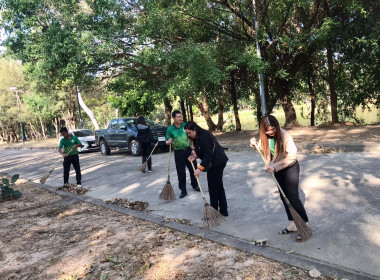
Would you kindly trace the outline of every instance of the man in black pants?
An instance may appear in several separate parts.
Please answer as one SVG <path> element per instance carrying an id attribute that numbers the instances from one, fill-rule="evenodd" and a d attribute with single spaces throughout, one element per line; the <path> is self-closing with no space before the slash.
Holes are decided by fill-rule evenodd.
<path id="1" fill-rule="evenodd" d="M 61 127 L 60 132 L 63 137 L 60 141 L 58 150 L 60 154 L 64 157 L 63 168 L 64 166 L 64 185 L 68 184 L 70 168 L 72 163 L 74 167 L 76 174 L 77 187 L 81 189 L 81 173 L 78 152 L 77 147 L 83 147 L 80 141 L 77 137 L 69 133 L 66 127 Z M 64 149 L 62 152 L 62 148 Z"/>
<path id="2" fill-rule="evenodd" d="M 183 123 L 182 115 L 180 111 L 172 111 L 173 123 L 167 130 L 166 135 L 166 144 L 168 145 L 172 144 L 174 149 L 174 154 L 179 185 L 181 192 L 179 198 L 183 198 L 187 195 L 186 184 L 186 165 L 189 171 L 191 180 L 192 187 L 196 191 L 200 191 L 198 184 L 194 176 L 194 172 L 190 162 L 189 163 L 188 158 L 191 154 L 190 142 L 184 129 L 185 123 Z M 196 159 L 193 163 L 196 170 L 197 166 Z"/>

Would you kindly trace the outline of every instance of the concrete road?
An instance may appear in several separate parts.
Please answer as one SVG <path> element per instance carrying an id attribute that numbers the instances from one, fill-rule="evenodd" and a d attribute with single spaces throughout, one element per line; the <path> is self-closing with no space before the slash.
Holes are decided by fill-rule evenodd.
<path id="1" fill-rule="evenodd" d="M 295 241 L 296 234 L 280 235 L 276 233 L 287 225 L 287 218 L 275 184 L 270 176 L 264 172 L 263 165 L 258 154 L 251 152 L 228 152 L 229 161 L 224 173 L 224 182 L 229 208 L 228 222 L 213 230 L 248 241 L 267 238 L 271 246 L 282 251 L 294 250 L 294 254 L 318 261 L 380 277 L 380 153 L 299 154 L 301 170 L 301 197 L 304 201 L 314 235 L 308 242 L 300 243 Z M 148 202 L 153 214 L 173 218 L 183 218 L 191 220 L 192 224 L 202 226 L 201 218 L 204 208 L 200 193 L 193 191 L 188 180 L 188 196 L 171 202 L 161 201 L 158 197 L 167 179 L 168 153 L 153 154 L 153 173 L 141 173 L 136 171 L 141 163 L 141 157 L 136 158 L 126 153 L 114 152 L 109 156 L 103 156 L 97 152 L 80 155 L 83 178 L 82 186 L 90 189 L 89 196 L 105 200 L 118 197 Z M 0 173 L 18 174 L 22 177 L 36 182 L 60 159 L 56 150 L 1 150 Z M 62 186 L 62 167 L 60 164 L 45 183 L 53 186 Z M 179 192 L 173 157 L 172 160 L 171 181 L 178 198 Z M 202 174 L 200 179 L 208 201 L 206 174 Z M 73 169 L 70 174 L 70 182 L 76 183 Z"/>

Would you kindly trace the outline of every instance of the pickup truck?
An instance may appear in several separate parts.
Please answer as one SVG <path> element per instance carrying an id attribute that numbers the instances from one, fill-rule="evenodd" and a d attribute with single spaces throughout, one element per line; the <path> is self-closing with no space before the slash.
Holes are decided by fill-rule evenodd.
<path id="1" fill-rule="evenodd" d="M 133 156 L 138 156 L 141 154 L 139 144 L 137 140 L 136 141 L 137 135 L 137 118 L 130 117 L 128 118 L 124 118 L 114 119 L 109 122 L 107 129 L 95 130 L 95 143 L 100 147 L 100 151 L 102 155 L 109 155 L 112 148 L 113 149 L 126 149 L 130 151 Z M 168 151 L 168 147 L 165 142 L 166 132 L 167 128 L 163 126 L 160 126 L 148 119 L 146 119 L 147 124 L 149 125 L 153 135 L 155 143 L 159 142 L 157 147 L 164 151 Z"/>

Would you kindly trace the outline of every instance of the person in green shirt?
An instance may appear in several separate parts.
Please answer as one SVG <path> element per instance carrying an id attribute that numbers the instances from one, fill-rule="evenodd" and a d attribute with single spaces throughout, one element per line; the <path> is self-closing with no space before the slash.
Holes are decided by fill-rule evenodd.
<path id="1" fill-rule="evenodd" d="M 179 188 L 181 191 L 179 198 L 183 198 L 187 195 L 186 184 L 186 165 L 189 171 L 191 180 L 192 187 L 196 191 L 200 191 L 197 181 L 194 175 L 194 171 L 188 159 L 191 154 L 190 142 L 184 129 L 185 123 L 183 123 L 182 115 L 180 111 L 172 111 L 173 124 L 167 129 L 166 136 L 166 145 L 172 145 L 174 152 L 175 161 L 178 179 Z M 197 163 L 195 159 L 193 162 L 196 170 L 197 168 Z"/>
<path id="2" fill-rule="evenodd" d="M 58 152 L 62 155 L 64 159 L 63 163 L 64 171 L 64 185 L 68 184 L 70 168 L 72 163 L 76 173 L 77 188 L 81 188 L 81 173 L 78 152 L 77 147 L 83 147 L 80 141 L 77 137 L 69 133 L 66 127 L 61 127 L 60 132 L 63 137 L 60 141 L 59 144 Z"/>

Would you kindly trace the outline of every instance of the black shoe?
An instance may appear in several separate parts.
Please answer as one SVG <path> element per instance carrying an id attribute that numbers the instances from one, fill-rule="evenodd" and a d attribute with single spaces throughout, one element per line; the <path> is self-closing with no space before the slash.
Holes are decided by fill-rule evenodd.
<path id="1" fill-rule="evenodd" d="M 193 188 L 194 191 L 200 192 L 200 188 L 198 187 Z"/>
<path id="2" fill-rule="evenodd" d="M 223 212 L 219 211 L 221 215 L 227 217 L 228 216 L 228 212 Z"/>
<path id="3" fill-rule="evenodd" d="M 180 199 L 185 197 L 186 195 L 187 197 L 187 193 L 181 193 L 179 197 Z"/>

